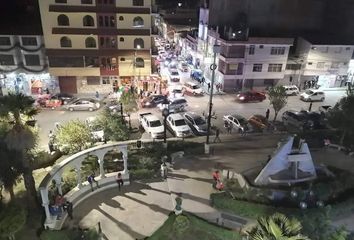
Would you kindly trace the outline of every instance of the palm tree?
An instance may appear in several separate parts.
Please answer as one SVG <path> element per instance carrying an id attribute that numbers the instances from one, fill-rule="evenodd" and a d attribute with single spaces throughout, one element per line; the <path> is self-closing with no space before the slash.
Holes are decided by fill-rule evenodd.
<path id="1" fill-rule="evenodd" d="M 302 228 L 301 224 L 298 220 L 294 218 L 290 219 L 284 215 L 279 213 L 276 213 L 270 216 L 257 219 L 258 224 L 249 231 L 247 232 L 250 240 L 311 240 L 307 237 L 302 235 L 300 232 Z"/>
<path id="2" fill-rule="evenodd" d="M 20 160 L 22 164 L 24 182 L 27 194 L 28 202 L 30 209 L 34 209 L 36 205 L 36 195 L 35 182 L 32 173 L 31 161 L 29 157 L 29 153 L 36 145 L 37 136 L 34 132 L 33 125 L 33 117 L 38 113 L 37 109 L 33 106 L 34 102 L 33 98 L 20 94 L 10 94 L 0 98 L 0 116 L 1 116 L 7 119 L 11 126 L 5 137 L 5 142 L 9 150 L 14 150 L 16 154 L 16 158 Z"/>

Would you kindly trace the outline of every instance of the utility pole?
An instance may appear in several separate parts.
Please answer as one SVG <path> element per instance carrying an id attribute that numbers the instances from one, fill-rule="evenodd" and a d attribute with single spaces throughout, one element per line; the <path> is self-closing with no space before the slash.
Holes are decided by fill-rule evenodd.
<path id="1" fill-rule="evenodd" d="M 214 53 L 213 58 L 213 62 L 210 66 L 210 69 L 212 72 L 211 84 L 209 102 L 209 109 L 207 123 L 207 131 L 205 147 L 205 154 L 209 154 L 210 150 L 209 143 L 210 134 L 211 122 L 211 118 L 213 103 L 212 104 L 213 97 L 213 93 L 215 77 L 215 71 L 217 67 L 216 63 L 216 59 L 217 55 L 220 51 L 220 45 L 217 45 L 217 41 L 215 39 L 215 43 L 213 47 L 213 51 Z"/>

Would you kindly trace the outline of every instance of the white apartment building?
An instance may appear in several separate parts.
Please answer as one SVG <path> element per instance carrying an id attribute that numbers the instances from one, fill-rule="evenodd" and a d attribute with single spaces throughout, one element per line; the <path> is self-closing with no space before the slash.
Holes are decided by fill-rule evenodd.
<path id="1" fill-rule="evenodd" d="M 205 59 L 205 73 L 209 67 L 213 50 L 213 46 L 216 42 L 221 48 L 217 62 L 218 67 L 216 75 L 215 84 L 219 84 L 224 91 L 256 90 L 262 90 L 268 87 L 274 86 L 278 84 L 284 84 L 283 82 L 289 50 L 293 43 L 293 38 L 263 38 L 249 37 L 246 41 L 232 40 L 231 36 L 227 41 L 213 30 L 209 30 L 208 33 L 207 45 L 205 47 L 208 52 Z M 232 36 L 238 33 L 231 33 Z"/>
<path id="2" fill-rule="evenodd" d="M 287 67 L 285 81 L 291 81 L 295 84 L 303 88 L 306 81 L 316 80 L 319 87 L 324 88 L 343 87 L 348 80 L 347 76 L 349 68 L 349 63 L 352 57 L 354 48 L 354 45 L 336 44 L 331 44 L 319 43 L 315 40 L 311 41 L 301 37 L 299 37 L 296 46 L 295 55 L 296 57 L 289 59 Z"/>
<path id="3" fill-rule="evenodd" d="M 41 94 L 44 89 L 48 89 L 52 92 L 56 91 L 57 85 L 56 78 L 49 75 L 48 71 L 48 63 L 44 47 L 43 36 L 39 35 L 0 35 L 0 95 L 5 95 L 10 92 L 22 93 L 26 95 L 32 95 Z"/>

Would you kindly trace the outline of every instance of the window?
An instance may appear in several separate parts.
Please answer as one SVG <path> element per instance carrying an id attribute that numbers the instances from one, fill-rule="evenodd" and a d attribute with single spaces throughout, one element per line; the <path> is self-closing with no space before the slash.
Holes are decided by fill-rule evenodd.
<path id="1" fill-rule="evenodd" d="M 111 5 L 115 4 L 115 0 L 98 0 L 96 1 L 98 5 Z"/>
<path id="2" fill-rule="evenodd" d="M 117 67 L 117 59 L 113 57 L 114 58 L 104 57 L 102 58 L 101 59 L 101 63 L 100 67 L 103 68 L 110 70 L 115 70 Z"/>
<path id="3" fill-rule="evenodd" d="M 57 19 L 58 26 L 67 26 L 71 25 L 69 23 L 69 19 L 66 15 L 62 14 L 58 16 Z"/>
<path id="4" fill-rule="evenodd" d="M 22 45 L 25 46 L 37 46 L 37 41 L 36 37 L 22 37 Z"/>
<path id="5" fill-rule="evenodd" d="M 100 83 L 100 77 L 98 76 L 88 76 L 87 79 L 87 85 L 99 85 Z"/>
<path id="6" fill-rule="evenodd" d="M 135 63 L 135 67 L 138 68 L 144 68 L 144 60 L 142 58 L 138 57 L 137 59 L 136 57 Z"/>
<path id="7" fill-rule="evenodd" d="M 301 64 L 287 64 L 286 67 L 287 70 L 300 70 L 301 68 Z"/>
<path id="8" fill-rule="evenodd" d="M 133 6 L 144 6 L 144 0 L 133 0 Z"/>
<path id="9" fill-rule="evenodd" d="M 139 15 L 137 18 L 136 16 L 133 20 L 133 26 L 136 27 L 143 27 L 144 25 L 144 21 Z"/>
<path id="10" fill-rule="evenodd" d="M 253 72 L 262 72 L 262 64 L 253 64 Z"/>
<path id="11" fill-rule="evenodd" d="M 321 69 L 323 69 L 325 64 L 325 62 L 318 62 L 316 68 Z"/>
<path id="12" fill-rule="evenodd" d="M 120 62 L 121 60 L 122 62 L 126 60 L 125 58 L 120 58 Z"/>
<path id="13" fill-rule="evenodd" d="M 87 39 L 86 37 L 85 44 L 86 48 L 96 48 L 96 40 L 92 37 L 88 37 Z"/>
<path id="14" fill-rule="evenodd" d="M 55 3 L 67 3 L 67 0 L 55 0 Z"/>
<path id="15" fill-rule="evenodd" d="M 124 42 L 124 38 L 122 37 L 120 37 L 120 42 Z"/>
<path id="16" fill-rule="evenodd" d="M 98 19 L 99 23 L 99 26 L 102 27 L 115 27 L 115 16 L 113 15 L 101 15 L 101 17 L 100 15 Z"/>
<path id="17" fill-rule="evenodd" d="M 346 47 L 345 50 L 348 51 L 352 49 L 350 47 Z"/>
<path id="18" fill-rule="evenodd" d="M 102 84 L 107 85 L 105 84 L 110 84 L 110 80 L 109 77 L 102 77 Z"/>
<path id="19" fill-rule="evenodd" d="M 119 21 L 124 21 L 124 17 L 123 16 L 119 16 Z"/>
<path id="20" fill-rule="evenodd" d="M 11 46 L 11 41 L 9 37 L 0 37 L 0 45 L 3 46 Z"/>
<path id="21" fill-rule="evenodd" d="M 271 50 L 271 55 L 284 55 L 285 53 L 285 47 L 272 47 Z"/>
<path id="22" fill-rule="evenodd" d="M 39 55 L 38 55 L 30 54 L 32 55 L 27 55 L 23 56 L 25 57 L 25 64 L 28 66 L 40 66 L 40 60 Z"/>
<path id="23" fill-rule="evenodd" d="M 282 70 L 282 64 L 269 64 L 268 68 L 268 72 L 281 72 Z"/>
<path id="24" fill-rule="evenodd" d="M 92 0 L 81 0 L 81 4 L 92 4 Z"/>
<path id="25" fill-rule="evenodd" d="M 83 19 L 83 26 L 94 26 L 94 20 L 92 16 L 86 15 Z"/>
<path id="26" fill-rule="evenodd" d="M 1 54 L 0 57 L 0 64 L 5 66 L 8 65 L 15 65 L 14 59 L 13 55 Z"/>
<path id="27" fill-rule="evenodd" d="M 331 66 L 332 69 L 338 69 L 339 67 L 339 63 L 332 63 Z"/>
<path id="28" fill-rule="evenodd" d="M 134 48 L 139 49 L 140 48 L 144 48 L 144 40 L 140 38 L 136 38 L 134 41 Z"/>
<path id="29" fill-rule="evenodd" d="M 249 55 L 254 55 L 255 53 L 255 46 L 254 45 L 250 45 L 249 50 Z"/>
<path id="30" fill-rule="evenodd" d="M 259 45 L 259 48 L 262 49 L 264 48 L 264 45 Z"/>
<path id="31" fill-rule="evenodd" d="M 103 48 L 116 48 L 116 39 L 114 37 L 108 36 L 106 37 L 100 37 L 99 39 L 100 43 L 100 47 Z"/>
<path id="32" fill-rule="evenodd" d="M 70 39 L 71 38 L 66 37 L 62 37 L 60 40 L 60 46 L 63 47 L 72 47 L 72 43 Z"/>

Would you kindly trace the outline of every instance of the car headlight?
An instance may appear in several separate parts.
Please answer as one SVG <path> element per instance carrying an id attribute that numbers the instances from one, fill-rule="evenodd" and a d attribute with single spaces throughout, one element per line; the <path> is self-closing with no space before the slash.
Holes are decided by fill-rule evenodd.
<path id="1" fill-rule="evenodd" d="M 152 104 L 150 102 L 146 102 L 146 103 L 144 104 L 148 106 Z"/>
<path id="2" fill-rule="evenodd" d="M 246 98 L 242 96 L 242 97 L 239 98 L 240 100 L 244 100 Z"/>

